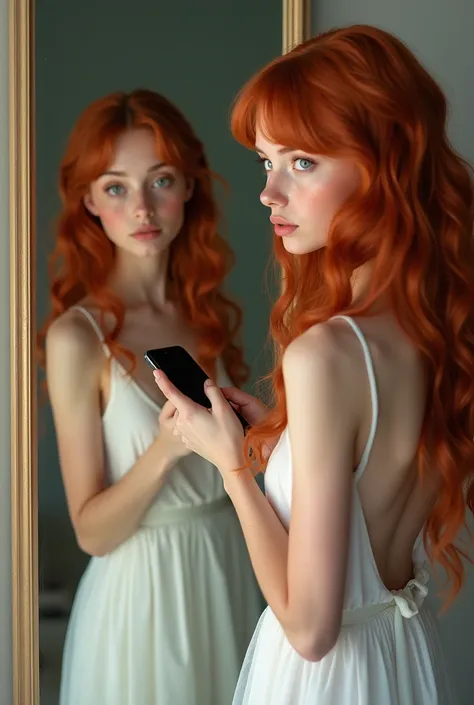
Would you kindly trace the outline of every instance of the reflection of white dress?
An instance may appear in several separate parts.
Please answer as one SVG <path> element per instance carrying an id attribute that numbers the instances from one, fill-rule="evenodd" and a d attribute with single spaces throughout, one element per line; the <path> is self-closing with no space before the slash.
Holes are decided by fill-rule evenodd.
<path id="1" fill-rule="evenodd" d="M 233 701 L 237 705 L 450 705 L 452 701 L 444 670 L 435 623 L 424 601 L 427 591 L 428 574 L 425 568 L 422 541 L 418 541 L 414 551 L 414 577 L 403 590 L 392 593 L 385 588 L 378 573 L 357 488 L 357 484 L 366 468 L 374 440 L 378 418 L 378 399 L 374 371 L 369 349 L 362 333 L 353 320 L 342 316 L 351 326 L 361 342 L 366 360 L 372 396 L 373 418 L 368 444 L 354 478 L 350 546 L 342 629 L 335 647 L 319 662 L 306 662 L 291 646 L 271 609 L 267 608 L 261 617 L 247 654 Z M 289 436 L 285 430 L 271 456 L 265 476 L 266 492 L 284 524 L 289 525 L 291 512 L 292 468 Z"/>
<path id="2" fill-rule="evenodd" d="M 253 574 L 239 523 L 223 488 L 222 480 L 216 468 L 193 453 L 179 461 L 146 514 L 138 531 L 110 554 L 92 558 L 80 582 L 69 623 L 63 660 L 60 705 L 230 705 L 243 658 L 263 605 Z M 103 416 L 102 425 L 106 469 L 110 483 L 117 482 L 148 448 L 157 432 L 159 408 L 125 372 L 115 359 L 111 357 L 111 385 L 110 400 Z M 102 340 L 102 335 L 96 323 L 87 311 L 81 308 Z"/>

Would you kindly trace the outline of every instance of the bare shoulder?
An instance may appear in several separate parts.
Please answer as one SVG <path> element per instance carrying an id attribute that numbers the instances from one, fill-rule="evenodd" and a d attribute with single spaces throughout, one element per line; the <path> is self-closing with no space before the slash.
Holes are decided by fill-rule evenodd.
<path id="1" fill-rule="evenodd" d="M 76 310 L 68 310 L 58 317 L 50 326 L 47 332 L 46 339 L 47 350 L 52 352 L 57 349 L 61 349 L 61 351 L 76 352 L 76 354 L 91 354 L 101 347 L 98 337 L 90 323 L 83 314 Z"/>
<path id="2" fill-rule="evenodd" d="M 329 321 L 315 325 L 293 340 L 285 351 L 283 358 L 283 369 L 285 373 L 302 375 L 316 373 L 344 374 L 351 371 L 354 365 L 353 346 L 353 338 L 346 325 L 338 321 Z"/>
<path id="3" fill-rule="evenodd" d="M 48 376 L 53 372 L 56 377 L 58 365 L 65 373 L 79 369 L 83 372 L 99 370 L 103 361 L 103 355 L 101 343 L 88 320 L 78 310 L 68 310 L 56 319 L 48 329 L 46 337 L 46 356 Z"/>

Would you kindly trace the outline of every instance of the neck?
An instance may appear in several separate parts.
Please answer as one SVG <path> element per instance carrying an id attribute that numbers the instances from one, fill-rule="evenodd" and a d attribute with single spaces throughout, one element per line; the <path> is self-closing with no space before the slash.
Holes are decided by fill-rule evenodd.
<path id="1" fill-rule="evenodd" d="M 364 299 L 368 292 L 370 285 L 372 269 L 369 263 L 367 263 L 354 270 L 351 280 L 352 292 L 352 303 L 356 305 Z"/>
<path id="2" fill-rule="evenodd" d="M 163 309 L 169 301 L 168 282 L 169 250 L 167 250 L 156 257 L 138 257 L 117 249 L 114 271 L 109 280 L 109 286 L 120 298 L 128 309 L 148 305 L 154 308 Z"/>
<path id="3" fill-rule="evenodd" d="M 352 305 L 357 306 L 365 302 L 369 293 L 372 282 L 373 274 L 373 262 L 368 262 L 355 270 L 354 270 L 351 281 L 352 289 Z M 374 302 L 370 308 L 370 313 L 377 313 L 387 309 L 388 299 L 387 294 L 384 294 Z"/>

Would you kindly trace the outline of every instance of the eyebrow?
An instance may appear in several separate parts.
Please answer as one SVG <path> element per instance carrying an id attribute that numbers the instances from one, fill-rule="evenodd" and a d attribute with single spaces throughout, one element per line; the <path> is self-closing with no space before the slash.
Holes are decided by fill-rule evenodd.
<path id="1" fill-rule="evenodd" d="M 277 153 L 281 154 L 285 154 L 290 152 L 297 151 L 297 149 L 296 148 L 288 147 L 283 147 L 279 149 L 278 148 Z M 265 154 L 264 150 L 257 146 L 255 146 L 255 150 L 261 154 Z"/>
<path id="2" fill-rule="evenodd" d="M 127 176 L 127 172 L 123 171 L 113 170 L 107 170 L 100 176 L 113 176 L 122 177 Z M 163 162 L 159 162 L 148 169 L 146 173 L 150 173 L 159 169 L 167 165 Z"/>

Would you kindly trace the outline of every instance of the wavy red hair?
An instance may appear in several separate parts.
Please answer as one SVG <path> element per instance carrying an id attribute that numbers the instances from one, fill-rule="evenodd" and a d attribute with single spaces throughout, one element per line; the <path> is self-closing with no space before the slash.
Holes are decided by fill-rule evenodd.
<path id="1" fill-rule="evenodd" d="M 400 325 L 424 359 L 429 391 L 418 453 L 420 476 L 435 475 L 442 481 L 438 499 L 425 527 L 425 542 L 431 558 L 445 567 L 451 587 L 447 594 L 447 604 L 457 593 L 464 582 L 463 553 L 454 542 L 466 520 L 466 508 L 474 512 L 474 318 L 473 183 L 471 170 L 452 148 L 446 136 L 447 104 L 441 89 L 402 42 L 385 32 L 369 26 L 357 26 L 327 32 L 304 43 L 265 67 L 245 86 L 237 98 L 232 115 L 232 130 L 237 141 L 254 150 L 257 123 L 270 141 L 314 154 L 354 158 L 362 174 L 360 191 L 343 205 L 331 225 L 326 249 L 300 257 L 287 254 L 279 238 L 275 238 L 275 255 L 283 271 L 285 287 L 271 314 L 271 330 L 276 346 L 276 366 L 271 376 L 276 404 L 266 421 L 249 432 L 246 443 L 254 449 L 262 466 L 264 441 L 284 430 L 287 418 L 281 359 L 288 344 L 311 326 L 340 313 L 355 316 L 370 315 L 374 302 L 387 294 Z M 352 306 L 351 276 L 355 269 L 368 262 L 373 262 L 372 287 L 364 303 Z"/>
<path id="2" fill-rule="evenodd" d="M 114 354 L 123 353 L 134 363 L 134 356 L 117 342 L 124 320 L 124 304 L 106 286 L 114 266 L 115 247 L 105 235 L 98 219 L 91 215 L 84 205 L 84 198 L 91 183 L 101 175 L 112 161 L 117 138 L 128 129 L 149 128 L 156 137 L 157 151 L 162 159 L 195 181 L 194 192 L 186 207 L 184 226 L 170 249 L 170 271 L 171 293 L 178 302 L 184 318 L 200 334 L 199 351 L 200 361 L 209 372 L 214 372 L 215 358 L 222 356 L 224 364 L 234 384 L 241 385 L 248 378 L 248 368 L 243 359 L 242 348 L 234 343 L 242 322 L 241 308 L 224 294 L 221 287 L 233 263 L 233 252 L 218 232 L 218 211 L 212 190 L 213 175 L 209 167 L 203 146 L 187 120 L 174 105 L 161 95 L 147 90 L 136 90 L 131 93 L 115 93 L 94 102 L 82 113 L 71 134 L 60 168 L 60 192 L 62 208 L 57 229 L 57 242 L 50 260 L 51 311 L 38 337 L 40 357 L 44 363 L 44 339 L 49 326 L 61 314 L 86 296 L 91 297 L 100 312 L 103 324 L 105 313 L 113 313 L 116 325 L 106 334 L 106 341 Z"/>

